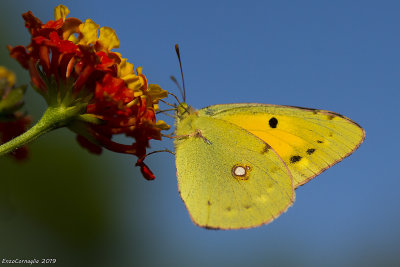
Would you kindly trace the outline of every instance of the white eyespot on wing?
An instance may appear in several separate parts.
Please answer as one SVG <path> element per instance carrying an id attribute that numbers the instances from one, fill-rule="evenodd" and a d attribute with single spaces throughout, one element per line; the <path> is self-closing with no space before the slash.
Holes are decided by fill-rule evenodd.
<path id="1" fill-rule="evenodd" d="M 237 176 L 244 176 L 246 173 L 246 171 L 244 167 L 240 166 L 236 166 L 234 169 L 234 174 Z"/>
<path id="2" fill-rule="evenodd" d="M 250 166 L 241 164 L 235 164 L 232 168 L 232 173 L 233 177 L 239 180 L 248 180 L 249 178 L 250 173 L 252 169 Z"/>

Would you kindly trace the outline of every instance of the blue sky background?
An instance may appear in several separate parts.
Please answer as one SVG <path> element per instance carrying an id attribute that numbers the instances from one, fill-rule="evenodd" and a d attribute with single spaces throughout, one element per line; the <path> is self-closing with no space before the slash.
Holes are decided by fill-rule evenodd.
<path id="1" fill-rule="evenodd" d="M 187 91 L 187 102 L 197 108 L 223 103 L 251 102 L 290 105 L 331 110 L 349 117 L 366 129 L 366 141 L 354 154 L 296 191 L 296 202 L 286 213 L 269 225 L 250 230 L 230 231 L 209 231 L 193 225 L 177 191 L 174 157 L 166 153 L 152 156 L 147 161 L 158 177 L 152 182 L 145 181 L 133 164 L 134 158 L 106 152 L 100 157 L 88 154 L 77 145 L 73 134 L 64 129 L 48 134 L 32 145 L 32 160 L 21 165 L 4 158 L 0 160 L 0 258 L 56 258 L 60 266 L 111 266 L 155 266 L 160 265 L 223 266 L 278 266 L 371 266 L 400 264 L 399 138 L 400 38 L 400 1 L 394 1 L 105 1 L 20 1 L 2 0 L 0 4 L 0 49 L 1 63 L 16 71 L 21 83 L 29 82 L 28 74 L 9 58 L 5 45 L 29 44 L 29 37 L 20 14 L 30 10 L 44 22 L 53 18 L 53 7 L 61 3 L 69 7 L 71 16 L 83 20 L 90 18 L 100 25 L 115 28 L 121 43 L 119 52 L 137 66 L 141 66 L 150 83 L 157 83 L 167 90 L 178 93 L 169 76 L 180 76 L 174 48 L 175 42 L 180 44 Z M 27 108 L 37 119 L 45 108 L 44 101 L 31 89 L 27 98 Z M 154 149 L 173 148 L 172 141 L 152 142 Z M 172 120 L 160 117 L 172 124 Z"/>

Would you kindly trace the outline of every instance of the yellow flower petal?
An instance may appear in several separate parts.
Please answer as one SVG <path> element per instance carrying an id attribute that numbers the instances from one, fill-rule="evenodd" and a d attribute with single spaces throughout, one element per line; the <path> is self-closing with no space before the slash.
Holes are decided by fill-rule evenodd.
<path id="1" fill-rule="evenodd" d="M 143 74 L 142 73 L 142 66 L 140 66 L 136 68 L 137 75 Z"/>
<path id="2" fill-rule="evenodd" d="M 0 79 L 7 79 L 8 83 L 10 87 L 14 86 L 16 81 L 16 75 L 12 72 L 10 71 L 6 68 L 2 66 L 0 66 Z"/>
<path id="3" fill-rule="evenodd" d="M 158 120 L 155 125 L 158 128 L 162 130 L 169 130 L 170 128 L 170 127 L 167 123 L 162 120 Z"/>
<path id="4" fill-rule="evenodd" d="M 79 25 L 80 35 L 80 39 L 79 44 L 83 44 L 86 45 L 90 44 L 94 44 L 97 40 L 99 25 L 92 21 L 91 19 L 87 19 L 85 22 Z"/>
<path id="5" fill-rule="evenodd" d="M 143 78 L 139 76 L 132 74 L 131 74 L 127 76 L 126 75 L 124 79 L 126 83 L 128 88 L 133 90 L 135 91 L 139 91 L 142 87 L 144 84 Z"/>
<path id="6" fill-rule="evenodd" d="M 56 21 L 60 19 L 61 18 L 63 18 L 64 21 L 66 17 L 69 13 L 69 9 L 65 6 L 64 5 L 60 5 L 56 7 L 55 6 L 54 12 L 54 16 Z"/>
<path id="7" fill-rule="evenodd" d="M 67 18 L 66 20 L 65 18 L 62 28 L 63 33 L 62 34 L 63 40 L 69 40 L 74 42 L 74 44 L 78 43 L 78 39 L 77 38 L 79 31 L 79 27 L 82 23 L 79 19 L 73 18 Z M 70 36 L 75 35 L 72 37 Z"/>
<path id="8" fill-rule="evenodd" d="M 134 97 L 138 97 L 143 95 L 143 92 L 139 91 L 135 91 L 137 92 L 134 92 Z"/>
<path id="9" fill-rule="evenodd" d="M 120 44 L 119 40 L 115 32 L 112 28 L 108 27 L 102 27 L 101 29 L 100 27 L 100 32 L 99 36 L 98 41 L 100 44 L 102 49 L 105 50 L 110 51 L 111 49 L 118 48 Z"/>
<path id="10" fill-rule="evenodd" d="M 167 91 L 162 89 L 159 85 L 155 84 L 149 84 L 148 87 L 147 95 L 149 95 L 153 101 L 153 103 L 157 103 L 159 99 L 160 99 L 168 97 L 168 93 Z"/>
<path id="11" fill-rule="evenodd" d="M 67 40 L 73 42 L 74 44 L 78 43 L 78 39 L 73 35 L 70 35 Z"/>
<path id="12" fill-rule="evenodd" d="M 125 77 L 126 77 L 131 74 L 132 74 L 136 76 L 134 72 L 134 65 L 128 62 L 126 58 L 122 58 L 120 63 L 118 66 L 118 77 L 119 77 L 125 80 L 124 76 Z"/>

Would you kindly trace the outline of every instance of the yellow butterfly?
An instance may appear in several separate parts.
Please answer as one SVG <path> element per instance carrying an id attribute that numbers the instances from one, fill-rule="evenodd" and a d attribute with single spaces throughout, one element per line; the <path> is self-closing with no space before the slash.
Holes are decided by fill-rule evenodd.
<path id="1" fill-rule="evenodd" d="M 349 155 L 357 149 L 365 138 L 365 132 L 358 124 L 339 114 L 327 111 L 287 106 L 256 104 L 231 104 L 211 106 L 197 111 L 183 103 L 178 110 L 176 125 L 176 162 L 179 191 L 194 222 L 201 227 L 224 229 L 234 229 L 255 227 L 272 221 L 291 206 L 295 198 L 294 190 Z"/>
<path id="2" fill-rule="evenodd" d="M 209 106 L 198 111 L 182 102 L 177 108 L 175 137 L 176 163 L 179 192 L 194 222 L 201 227 L 216 229 L 231 229 L 250 228 L 271 222 L 290 207 L 295 199 L 295 189 L 306 183 L 319 174 L 351 154 L 358 148 L 365 138 L 365 132 L 357 123 L 339 114 L 329 111 L 287 106 L 260 104 L 230 104 Z"/>

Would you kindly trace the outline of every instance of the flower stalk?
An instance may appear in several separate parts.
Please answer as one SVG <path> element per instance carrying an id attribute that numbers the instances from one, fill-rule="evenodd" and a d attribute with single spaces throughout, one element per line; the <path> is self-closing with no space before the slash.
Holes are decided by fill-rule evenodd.
<path id="1" fill-rule="evenodd" d="M 74 108 L 66 108 L 61 106 L 59 107 L 49 107 L 45 112 L 40 120 L 32 127 L 27 131 L 15 138 L 11 140 L 4 144 L 0 145 L 0 156 L 7 154 L 20 147 L 24 145 L 33 141 L 42 135 L 47 133 L 58 128 L 68 125 L 70 121 L 74 119 L 75 116 L 77 116 L 77 110 Z"/>

